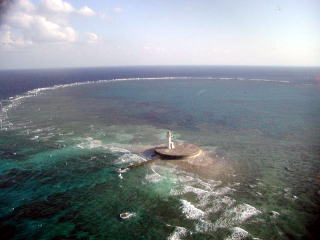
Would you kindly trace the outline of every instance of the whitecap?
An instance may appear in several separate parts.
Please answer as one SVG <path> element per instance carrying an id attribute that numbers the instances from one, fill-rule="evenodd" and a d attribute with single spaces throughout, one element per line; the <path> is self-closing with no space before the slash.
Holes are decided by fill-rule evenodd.
<path id="1" fill-rule="evenodd" d="M 189 182 L 194 181 L 194 178 L 190 176 L 178 176 L 177 179 L 179 182 L 185 183 Z"/>
<path id="2" fill-rule="evenodd" d="M 147 174 L 145 177 L 145 178 L 148 182 L 155 183 L 160 181 L 164 179 L 164 177 L 159 174 L 155 173 L 151 174 Z"/>
<path id="3" fill-rule="evenodd" d="M 182 195 L 188 193 L 193 193 L 197 195 L 204 194 L 204 193 L 208 193 L 208 191 L 204 190 L 203 189 L 194 187 L 188 185 L 186 186 L 181 187 L 183 188 L 177 189 L 171 189 L 170 194 L 170 195 L 175 196 Z"/>
<path id="4" fill-rule="evenodd" d="M 241 204 L 231 209 L 226 210 L 222 216 L 216 221 L 215 225 L 217 228 L 222 227 L 231 227 L 246 221 L 253 217 L 258 215 L 262 213 L 254 207 L 248 204 Z"/>
<path id="5" fill-rule="evenodd" d="M 228 193 L 235 191 L 236 190 L 229 187 L 223 187 L 221 188 L 220 188 L 212 192 L 212 195 L 216 196 L 220 196 L 225 195 Z"/>
<path id="6" fill-rule="evenodd" d="M 213 199 L 205 196 L 204 195 L 201 199 L 200 203 L 197 206 L 202 208 L 206 207 L 206 211 L 204 211 L 208 214 L 211 213 L 215 213 L 220 211 L 221 210 L 231 206 L 237 201 L 227 196 L 219 197 L 214 197 Z"/>
<path id="7" fill-rule="evenodd" d="M 43 129 L 37 129 L 30 132 L 34 133 L 39 133 L 43 131 Z"/>
<path id="8" fill-rule="evenodd" d="M 171 233 L 167 239 L 170 240 L 180 240 L 182 236 L 183 237 L 186 236 L 187 232 L 188 232 L 187 229 L 186 229 L 182 227 L 175 227 L 174 231 Z"/>
<path id="9" fill-rule="evenodd" d="M 275 211 L 271 211 L 271 215 L 273 218 L 277 218 L 280 214 L 280 213 Z"/>
<path id="10" fill-rule="evenodd" d="M 81 148 L 82 149 L 86 149 L 84 148 L 88 149 L 99 148 L 103 146 L 101 141 L 99 140 L 94 140 L 93 138 L 89 137 L 88 137 L 84 139 L 85 141 L 77 145 L 77 147 Z"/>
<path id="11" fill-rule="evenodd" d="M 120 174 L 125 173 L 130 169 L 128 168 L 121 168 L 116 171 Z"/>
<path id="12" fill-rule="evenodd" d="M 213 230 L 214 226 L 211 222 L 203 219 L 199 219 L 196 224 L 195 227 L 196 232 L 202 232 L 200 233 L 208 232 Z"/>
<path id="13" fill-rule="evenodd" d="M 187 217 L 185 218 L 192 219 L 198 219 L 202 218 L 205 214 L 203 211 L 197 208 L 191 203 L 186 200 L 181 199 L 180 201 L 182 204 L 182 213 Z"/>
<path id="14" fill-rule="evenodd" d="M 31 140 L 35 140 L 39 139 L 39 136 L 37 135 L 29 139 Z"/>
<path id="15" fill-rule="evenodd" d="M 231 229 L 232 233 L 231 236 L 228 237 L 224 240 L 241 240 L 245 239 L 249 236 L 251 235 L 246 231 L 243 229 L 239 227 L 235 227 Z"/>
<path id="16" fill-rule="evenodd" d="M 126 153 L 124 154 L 118 158 L 115 162 L 116 164 L 127 163 L 136 163 L 145 161 L 147 160 L 142 157 L 136 154 L 130 153 Z"/>
<path id="17" fill-rule="evenodd" d="M 104 149 L 105 148 L 112 152 L 119 153 L 129 153 L 130 151 L 126 149 L 110 145 L 104 145 Z"/>
<path id="18" fill-rule="evenodd" d="M 89 149 L 100 148 L 105 149 L 113 153 L 130 153 L 130 151 L 126 149 L 112 145 L 108 144 L 105 144 L 100 140 L 93 139 L 92 137 L 88 137 L 83 139 L 82 138 L 74 139 L 82 142 L 76 145 L 78 148 L 85 149 Z"/>
<path id="19" fill-rule="evenodd" d="M 200 203 L 200 205 L 204 206 L 208 204 L 209 203 L 215 203 L 215 201 L 219 201 L 220 204 L 221 199 L 227 200 L 226 199 L 230 200 L 228 199 L 230 198 L 221 198 L 223 195 L 223 197 L 227 194 L 234 190 L 228 187 L 222 187 L 224 188 L 220 188 L 214 191 L 207 191 L 206 193 L 202 194 L 198 194 L 198 196 L 197 197 Z M 232 201 L 227 202 L 231 204 L 234 202 Z M 225 202 L 226 204 L 228 203 L 226 202 Z"/>

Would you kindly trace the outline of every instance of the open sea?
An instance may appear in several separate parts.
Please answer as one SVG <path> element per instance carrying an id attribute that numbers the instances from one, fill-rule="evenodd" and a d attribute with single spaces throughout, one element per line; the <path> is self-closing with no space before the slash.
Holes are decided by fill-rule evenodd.
<path id="1" fill-rule="evenodd" d="M 320 239 L 320 67 L 256 67 L 190 66 L 156 67 L 125 67 L 31 70 L 0 70 L 0 124 L 0 239 L 99 239 L 136 240 L 223 239 L 227 240 L 254 239 Z M 193 159 L 160 161 L 121 173 L 116 170 L 153 158 L 150 148 L 166 143 L 166 129 L 172 129 L 175 141 L 193 143 L 201 147 L 203 154 Z M 132 218 L 122 220 L 118 215 L 125 212 L 130 213 Z"/>

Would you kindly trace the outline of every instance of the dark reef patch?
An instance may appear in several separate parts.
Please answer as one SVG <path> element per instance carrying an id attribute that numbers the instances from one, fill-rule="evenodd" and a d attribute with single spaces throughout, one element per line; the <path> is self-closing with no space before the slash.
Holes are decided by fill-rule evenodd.
<path id="1" fill-rule="evenodd" d="M 16 227 L 14 225 L 10 224 L 4 225 L 0 224 L 0 239 L 4 240 L 11 239 L 15 236 L 16 232 Z"/>
<path id="2" fill-rule="evenodd" d="M 20 182 L 26 181 L 28 179 L 33 175 L 32 171 L 17 169 L 19 168 L 12 168 L 14 169 L 10 169 L 7 174 L 0 176 L 0 188 L 6 188 L 11 187 L 16 184 Z"/>
<path id="3" fill-rule="evenodd" d="M 72 205 L 72 198 L 70 193 L 56 193 L 58 194 L 53 194 L 49 196 L 46 200 L 36 201 L 29 204 L 23 205 L 16 208 L 14 210 L 11 214 L 1 219 L 1 221 L 6 220 L 16 220 L 31 219 L 35 220 L 39 219 L 50 218 L 64 210 Z"/>

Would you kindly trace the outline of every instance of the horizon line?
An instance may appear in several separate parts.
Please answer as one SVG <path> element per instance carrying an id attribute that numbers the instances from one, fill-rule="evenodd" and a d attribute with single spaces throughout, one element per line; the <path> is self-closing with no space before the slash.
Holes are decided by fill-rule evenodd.
<path id="1" fill-rule="evenodd" d="M 109 68 L 124 68 L 129 67 L 127 68 L 152 67 L 205 67 L 259 67 L 266 68 L 270 67 L 277 68 L 320 68 L 320 65 L 316 66 L 316 65 L 309 66 L 305 65 L 234 65 L 212 64 L 191 64 L 163 65 L 155 64 L 153 65 L 107 65 L 85 66 L 76 66 L 54 67 L 49 67 L 27 68 L 0 68 L 0 71 L 9 71 L 30 70 L 61 70 L 65 69 L 66 70 L 78 69 Z"/>

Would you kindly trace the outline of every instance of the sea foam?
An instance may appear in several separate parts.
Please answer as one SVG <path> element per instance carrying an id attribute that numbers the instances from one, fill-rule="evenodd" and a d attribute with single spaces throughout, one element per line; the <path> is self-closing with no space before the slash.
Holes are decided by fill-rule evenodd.
<path id="1" fill-rule="evenodd" d="M 243 229 L 239 227 L 235 227 L 231 229 L 232 233 L 231 236 L 228 237 L 224 240 L 242 240 L 247 238 L 250 234 L 246 231 Z"/>
<path id="2" fill-rule="evenodd" d="M 254 207 L 248 204 L 241 204 L 231 209 L 226 210 L 222 216 L 215 222 L 215 227 L 219 228 L 220 227 L 231 227 L 242 223 L 248 220 L 253 217 L 261 214 L 261 211 L 258 210 Z"/>
<path id="3" fill-rule="evenodd" d="M 175 227 L 174 231 L 171 233 L 167 239 L 170 240 L 180 240 L 182 236 L 183 237 L 186 236 L 187 232 L 188 232 L 187 229 L 186 229 L 182 227 Z"/>
<path id="4" fill-rule="evenodd" d="M 202 218 L 205 214 L 203 211 L 197 208 L 191 203 L 186 200 L 181 199 L 180 201 L 182 204 L 182 213 L 185 214 L 186 218 L 191 219 L 198 219 Z"/>

